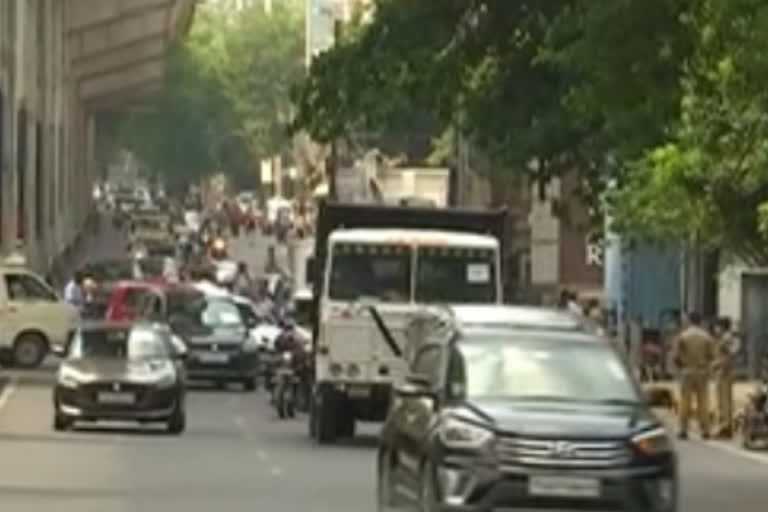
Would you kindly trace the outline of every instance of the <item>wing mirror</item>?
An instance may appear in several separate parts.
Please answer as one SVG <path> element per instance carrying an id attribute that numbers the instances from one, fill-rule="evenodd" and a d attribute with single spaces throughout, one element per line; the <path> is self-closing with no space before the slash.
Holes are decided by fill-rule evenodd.
<path id="1" fill-rule="evenodd" d="M 431 389 L 431 380 L 428 375 L 420 374 L 411 374 L 406 376 L 405 383 L 397 387 L 395 391 L 397 395 L 404 397 L 419 398 L 434 398 L 435 394 Z"/>

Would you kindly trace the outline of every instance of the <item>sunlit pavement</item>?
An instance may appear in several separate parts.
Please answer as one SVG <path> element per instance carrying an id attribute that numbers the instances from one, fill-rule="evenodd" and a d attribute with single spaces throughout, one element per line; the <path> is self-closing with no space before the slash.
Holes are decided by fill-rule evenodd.
<path id="1" fill-rule="evenodd" d="M 12 392 L 0 413 L 0 510 L 33 512 L 54 510 L 58 512 L 167 511 L 208 511 L 227 512 L 261 510 L 279 511 L 364 512 L 373 510 L 373 478 L 372 449 L 375 429 L 368 429 L 369 436 L 347 446 L 315 447 L 307 438 L 305 417 L 281 422 L 268 406 L 265 392 L 246 393 L 234 388 L 230 391 L 193 391 L 188 398 L 188 431 L 179 438 L 153 428 L 129 429 L 109 428 L 56 433 L 52 429 L 50 386 L 37 379 L 31 383 L 11 383 Z"/>

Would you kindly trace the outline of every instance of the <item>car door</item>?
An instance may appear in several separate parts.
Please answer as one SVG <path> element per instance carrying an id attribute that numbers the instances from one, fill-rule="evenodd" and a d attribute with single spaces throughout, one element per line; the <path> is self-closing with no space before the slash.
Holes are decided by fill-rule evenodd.
<path id="1" fill-rule="evenodd" d="M 425 396 L 401 396 L 398 414 L 396 418 L 398 426 L 396 437 L 397 454 L 400 464 L 399 470 L 403 471 L 403 476 L 406 481 L 417 482 L 419 471 L 419 466 L 427 438 L 428 430 L 435 413 L 435 403 L 433 399 Z M 444 348 L 439 345 L 425 345 L 419 349 L 415 355 L 411 369 L 412 374 L 420 375 L 429 378 L 429 389 L 436 389 L 441 380 L 444 358 Z"/>
<path id="2" fill-rule="evenodd" d="M 42 331 L 51 343 L 61 343 L 65 341 L 69 330 L 71 329 L 74 313 L 71 307 L 59 299 L 55 292 L 41 279 L 33 274 L 23 271 L 8 271 L 4 277 L 9 300 L 8 303 L 10 315 L 16 319 L 11 323 L 21 329 L 32 328 Z"/>

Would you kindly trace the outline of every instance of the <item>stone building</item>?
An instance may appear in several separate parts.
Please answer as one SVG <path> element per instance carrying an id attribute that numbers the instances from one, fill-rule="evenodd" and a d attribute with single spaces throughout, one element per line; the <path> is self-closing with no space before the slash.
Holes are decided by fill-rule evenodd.
<path id="1" fill-rule="evenodd" d="M 195 0 L 1 0 L 0 8 L 0 255 L 21 246 L 33 267 L 44 271 L 58 255 L 76 240 L 92 207 L 91 196 L 92 185 L 100 174 L 95 158 L 98 113 L 136 98 L 161 84 L 164 68 L 164 58 L 171 43 L 187 30 L 194 11 Z"/>

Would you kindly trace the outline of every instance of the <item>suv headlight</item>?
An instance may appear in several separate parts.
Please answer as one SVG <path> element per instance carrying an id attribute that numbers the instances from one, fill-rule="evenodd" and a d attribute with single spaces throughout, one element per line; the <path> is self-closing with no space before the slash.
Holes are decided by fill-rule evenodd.
<path id="1" fill-rule="evenodd" d="M 634 447 L 643 454 L 652 456 L 669 452 L 673 450 L 673 444 L 666 430 L 662 427 L 659 427 L 643 432 L 634 436 L 631 441 Z"/>
<path id="2" fill-rule="evenodd" d="M 454 417 L 449 417 L 442 422 L 438 429 L 438 436 L 440 440 L 447 448 L 465 450 L 474 450 L 482 448 L 492 440 L 494 436 L 493 432 L 488 429 Z"/>
<path id="3" fill-rule="evenodd" d="M 92 380 L 93 380 L 94 376 L 90 374 L 84 373 L 67 366 L 62 366 L 59 370 L 57 380 L 58 384 L 70 388 L 76 388 L 83 384 L 87 383 Z"/>

